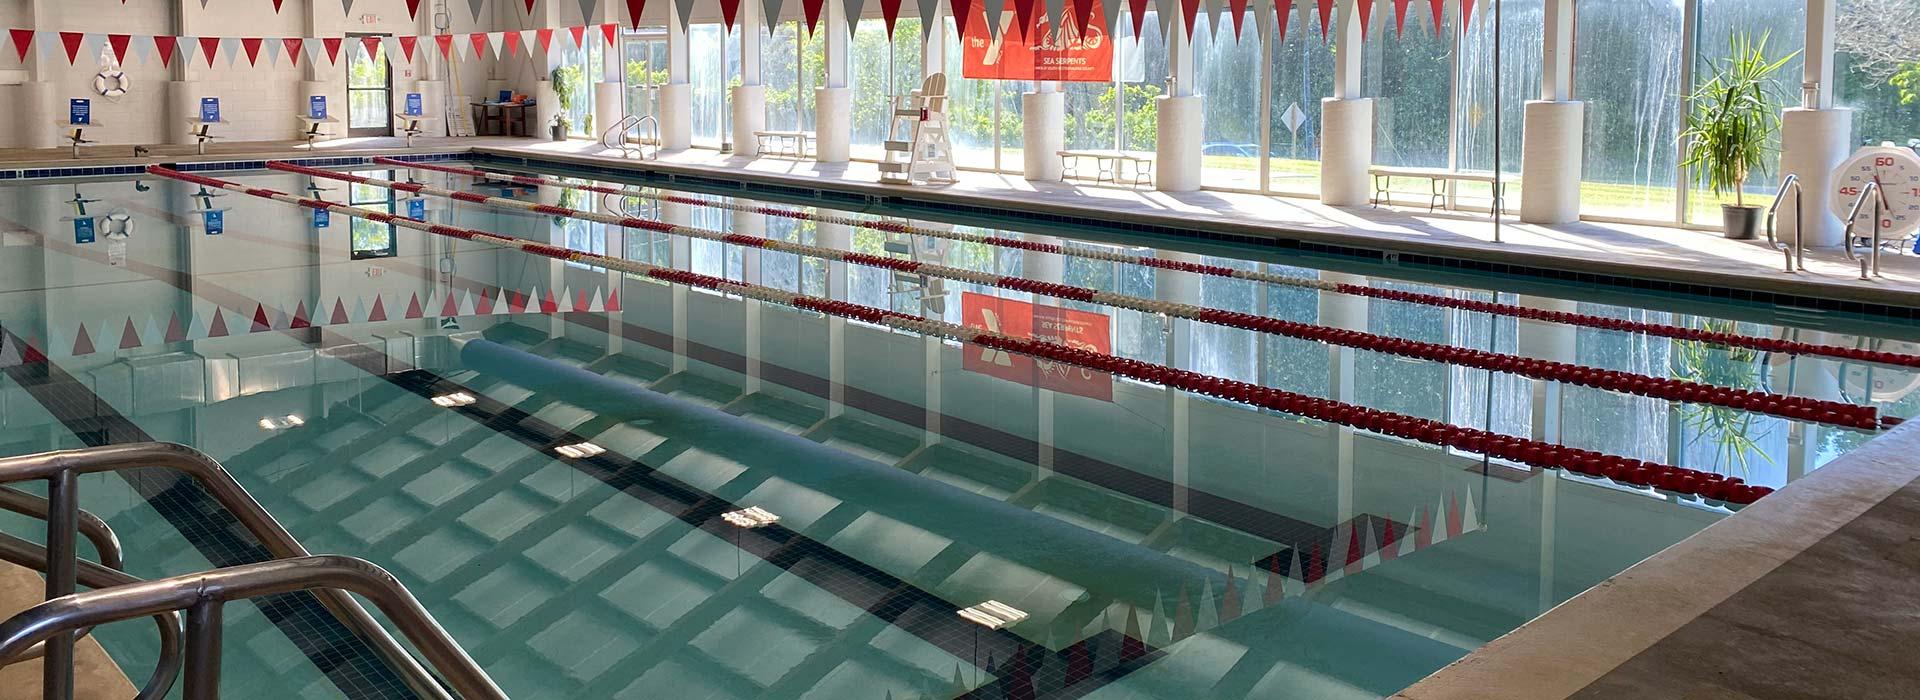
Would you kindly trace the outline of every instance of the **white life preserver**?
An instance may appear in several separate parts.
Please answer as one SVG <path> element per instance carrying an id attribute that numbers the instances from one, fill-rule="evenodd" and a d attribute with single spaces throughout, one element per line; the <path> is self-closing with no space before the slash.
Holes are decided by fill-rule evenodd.
<path id="1" fill-rule="evenodd" d="M 110 68 L 101 71 L 94 77 L 94 89 L 98 94 L 108 98 L 120 98 L 129 92 L 131 85 L 131 79 L 121 70 Z"/>

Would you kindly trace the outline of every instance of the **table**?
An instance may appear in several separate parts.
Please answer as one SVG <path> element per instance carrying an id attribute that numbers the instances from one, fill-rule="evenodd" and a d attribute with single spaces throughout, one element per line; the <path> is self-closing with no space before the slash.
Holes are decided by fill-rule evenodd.
<path id="1" fill-rule="evenodd" d="M 533 105 L 484 102 L 471 103 L 477 135 L 484 136 L 531 136 L 527 122 L 527 110 Z"/>
<path id="2" fill-rule="evenodd" d="M 755 131 L 755 135 L 759 145 L 759 154 L 766 156 L 776 156 L 803 159 L 810 155 L 809 142 L 816 140 L 813 132 L 799 131 Z"/>
<path id="3" fill-rule="evenodd" d="M 1495 217 L 1504 212 L 1505 190 L 1506 186 L 1518 180 L 1518 175 L 1503 173 L 1498 177 L 1491 171 L 1467 170 L 1453 170 L 1442 168 L 1431 168 L 1371 166 L 1369 172 L 1374 182 L 1374 192 L 1372 204 L 1376 208 L 1381 204 L 1389 201 L 1391 184 L 1393 177 L 1425 179 L 1430 182 L 1429 212 L 1448 207 L 1449 199 L 1446 184 L 1450 182 L 1463 182 L 1484 183 L 1493 189 L 1493 202 L 1491 208 Z"/>
<path id="4" fill-rule="evenodd" d="M 1124 178 L 1135 186 L 1152 183 L 1155 154 L 1151 152 L 1089 149 L 1057 150 L 1056 155 L 1062 159 L 1063 169 L 1062 180 L 1081 177 L 1078 164 L 1081 159 L 1092 159 L 1095 163 L 1095 184 L 1107 180 L 1121 185 Z M 1121 171 L 1127 166 L 1132 166 L 1133 172 L 1130 176 Z"/>

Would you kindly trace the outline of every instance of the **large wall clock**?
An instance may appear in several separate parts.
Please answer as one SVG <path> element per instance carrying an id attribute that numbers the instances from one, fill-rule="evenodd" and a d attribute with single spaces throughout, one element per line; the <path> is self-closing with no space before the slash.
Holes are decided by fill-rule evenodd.
<path id="1" fill-rule="evenodd" d="M 1844 221 L 1853 205 L 1870 183 L 1879 182 L 1879 232 L 1882 241 L 1900 240 L 1920 228 L 1920 156 L 1908 149 L 1884 145 L 1861 148 L 1835 171 L 1830 194 L 1830 205 L 1834 213 Z M 1855 237 L 1867 238 L 1873 235 L 1875 208 L 1869 200 L 1861 209 L 1852 229 Z"/>

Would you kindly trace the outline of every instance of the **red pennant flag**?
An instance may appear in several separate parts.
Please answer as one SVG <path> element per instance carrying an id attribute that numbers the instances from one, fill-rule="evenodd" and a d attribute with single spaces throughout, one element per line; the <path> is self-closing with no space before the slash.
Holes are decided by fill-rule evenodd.
<path id="1" fill-rule="evenodd" d="M 209 67 L 212 67 L 220 45 L 220 39 L 217 37 L 199 37 L 199 41 L 201 49 Z"/>
<path id="2" fill-rule="evenodd" d="M 59 32 L 61 40 L 64 46 L 71 66 L 77 59 L 77 52 L 84 38 L 84 34 L 77 32 Z"/>
<path id="3" fill-rule="evenodd" d="M 85 324 L 81 324 L 73 348 L 72 355 L 78 356 L 91 354 L 95 352 L 95 348 L 87 331 Z"/>
<path id="4" fill-rule="evenodd" d="M 1194 29 L 1195 20 L 1199 4 L 1199 0 L 1181 0 L 1181 9 L 1183 14 L 1185 29 L 1188 38 L 1191 39 Z"/>
<path id="5" fill-rule="evenodd" d="M 477 32 L 469 34 L 469 39 L 475 56 L 484 56 L 488 54 L 489 50 L 489 44 L 486 33 Z"/>
<path id="6" fill-rule="evenodd" d="M 132 36 L 128 34 L 107 34 L 108 42 L 113 51 L 117 61 L 124 63 L 127 57 L 127 50 L 131 41 Z"/>
<path id="7" fill-rule="evenodd" d="M 549 53 L 553 30 L 549 28 L 542 28 L 535 31 L 535 39 L 542 53 Z"/>
<path id="8" fill-rule="evenodd" d="M 224 318 L 224 314 L 216 307 L 212 312 L 212 320 L 209 325 L 207 333 L 208 337 L 225 337 L 230 333 Z"/>
<path id="9" fill-rule="evenodd" d="M 1232 15 L 1232 23 L 1234 31 L 1234 36 L 1237 42 L 1241 37 L 1242 33 L 1242 27 L 1248 4 L 1247 0 L 1229 0 L 1228 3 L 1230 11 Z"/>
<path id="10" fill-rule="evenodd" d="M 584 48 L 584 43 L 586 27 L 583 25 L 568 28 L 569 33 L 571 34 L 576 48 Z"/>
<path id="11" fill-rule="evenodd" d="M 35 35 L 34 29 L 9 29 L 19 60 L 25 61 Z"/>
<path id="12" fill-rule="evenodd" d="M 271 320 L 262 304 L 257 303 L 255 312 L 249 332 L 256 333 L 273 330 Z"/>
<path id="13" fill-rule="evenodd" d="M 371 322 L 388 320 L 386 312 L 384 308 L 383 299 L 380 295 L 376 295 L 375 303 L 369 313 L 367 320 Z"/>
<path id="14" fill-rule="evenodd" d="M 341 298 L 336 298 L 336 302 L 329 320 L 329 325 L 342 325 L 350 323 L 350 319 L 344 306 Z"/>
<path id="15" fill-rule="evenodd" d="M 177 46 L 177 37 L 171 36 L 161 36 L 155 35 L 152 39 L 154 43 L 156 51 L 164 67 L 170 67 L 170 63 Z"/>
<path id="16" fill-rule="evenodd" d="M 493 298 L 488 295 L 487 290 L 483 290 L 477 297 L 475 308 L 475 315 L 490 315 L 493 310 Z"/>
<path id="17" fill-rule="evenodd" d="M 406 0 L 406 4 L 410 18 L 417 19 L 417 12 L 420 4 L 420 0 Z"/>
<path id="18" fill-rule="evenodd" d="M 452 293 L 448 293 L 445 297 L 439 316 L 444 317 L 458 317 L 459 313 L 457 299 Z"/>
<path id="19" fill-rule="evenodd" d="M 1033 14 L 1037 0 L 1013 0 L 1017 31 L 1023 36 L 1035 26 Z M 1195 3 L 1197 8 L 1198 0 L 1189 0 Z"/>
<path id="20" fill-rule="evenodd" d="M 504 52 L 506 56 L 511 56 L 515 54 L 520 38 L 519 32 L 515 31 L 508 31 L 504 33 Z"/>
<path id="21" fill-rule="evenodd" d="M 119 344 L 119 349 L 125 350 L 140 347 L 142 342 L 137 330 L 132 321 L 130 316 L 126 321 L 123 328 L 122 338 Z"/>
<path id="22" fill-rule="evenodd" d="M 262 44 L 262 39 L 258 38 L 241 38 L 240 40 L 250 65 L 256 65 L 258 54 Z"/>
<path id="23" fill-rule="evenodd" d="M 605 42 L 605 46 L 610 49 L 618 46 L 618 27 L 617 23 L 607 23 L 599 25 L 601 29 Z"/>
<path id="24" fill-rule="evenodd" d="M 451 55 L 454 37 L 451 35 L 435 35 L 434 39 L 438 47 L 440 52 L 445 60 L 451 60 Z"/>
<path id="25" fill-rule="evenodd" d="M 414 61 L 413 56 L 418 36 L 401 36 L 396 38 L 400 45 L 404 58 L 408 62 Z"/>
<path id="26" fill-rule="evenodd" d="M 533 12 L 536 0 L 525 0 L 525 4 L 527 13 L 530 14 Z"/>
<path id="27" fill-rule="evenodd" d="M 803 6 L 805 17 L 808 23 L 808 30 L 810 34 L 817 31 L 819 18 L 824 4 L 824 0 L 803 0 Z M 737 7 L 739 0 L 730 0 Z M 723 13 L 725 10 L 725 5 L 728 0 L 723 0 Z"/>
<path id="28" fill-rule="evenodd" d="M 1335 0 L 1318 0 L 1318 9 L 1320 24 L 1324 41 L 1329 37 L 1331 14 Z"/>
<path id="29" fill-rule="evenodd" d="M 405 313 L 405 318 L 412 319 L 418 319 L 423 317 L 424 313 L 417 293 L 412 295 Z"/>
<path id="30" fill-rule="evenodd" d="M 303 300 L 297 304 L 296 310 L 290 324 L 291 328 L 297 329 L 310 327 L 311 323 L 308 317 L 308 312 Z"/>
<path id="31" fill-rule="evenodd" d="M 740 0 L 720 0 L 723 24 L 727 32 L 731 32 L 740 4 Z"/>
<path id="32" fill-rule="evenodd" d="M 1373 13 L 1373 0 L 1357 0 L 1359 16 L 1361 28 L 1361 37 L 1364 42 L 1368 32 L 1371 16 Z"/>
<path id="33" fill-rule="evenodd" d="M 340 50 L 343 40 L 340 38 L 322 38 L 323 47 L 328 55 L 330 63 L 337 64 Z"/>
<path id="34" fill-rule="evenodd" d="M 168 343 L 183 342 L 186 338 L 186 330 L 180 318 L 179 313 L 176 311 L 172 313 L 163 341 Z"/>
<path id="35" fill-rule="evenodd" d="M 604 305 L 604 310 L 611 312 L 621 310 L 617 290 L 610 290 L 609 294 Z"/>
<path id="36" fill-rule="evenodd" d="M 273 0 L 273 6 L 276 14 L 280 12 L 283 4 L 283 0 Z"/>
<path id="37" fill-rule="evenodd" d="M 1278 45 L 1283 45 L 1285 41 L 1287 29 L 1291 18 L 1295 13 L 1291 4 L 1291 0 L 1279 0 L 1277 1 L 1287 3 L 1287 8 L 1276 13 L 1277 27 L 1274 42 Z"/>
<path id="38" fill-rule="evenodd" d="M 380 55 L 381 37 L 370 36 L 363 37 L 361 41 L 369 59 L 375 59 Z"/>
<path id="39" fill-rule="evenodd" d="M 1462 26 L 1461 28 L 1463 32 L 1467 29 L 1470 24 L 1473 8 L 1473 0 L 1461 0 L 1462 16 Z"/>
<path id="40" fill-rule="evenodd" d="M 303 47 L 303 39 L 299 38 L 283 38 L 282 42 L 286 52 L 294 65 L 298 66 Z"/>
<path id="41" fill-rule="evenodd" d="M 1131 0 L 1129 5 L 1134 35 L 1138 39 L 1143 36 L 1143 26 L 1148 4 L 1148 0 Z"/>
<path id="42" fill-rule="evenodd" d="M 1408 6 L 1411 0 L 1393 0 L 1395 16 L 1395 28 L 1396 38 L 1400 37 L 1404 31 L 1404 25 Z"/>
<path id="43" fill-rule="evenodd" d="M 645 0 L 626 0 L 631 26 L 637 29 L 645 6 Z"/>
<path id="44" fill-rule="evenodd" d="M 901 0 L 881 0 L 881 7 L 883 15 L 883 20 L 887 35 L 891 41 L 895 25 L 898 17 L 901 4 Z"/>

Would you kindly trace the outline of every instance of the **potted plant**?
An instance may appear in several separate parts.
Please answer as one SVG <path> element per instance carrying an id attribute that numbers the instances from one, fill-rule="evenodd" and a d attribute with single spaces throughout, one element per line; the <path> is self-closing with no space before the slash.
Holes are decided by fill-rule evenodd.
<path id="1" fill-rule="evenodd" d="M 1776 150 L 1775 139 L 1780 127 L 1782 100 L 1771 76 L 1796 55 L 1798 51 L 1776 60 L 1766 57 L 1767 33 L 1756 39 L 1741 33 L 1731 37 L 1729 55 L 1716 62 L 1715 69 L 1686 99 L 1690 107 L 1682 137 L 1685 152 L 1681 165 L 1692 170 L 1699 182 L 1721 197 L 1730 189 L 1735 195 L 1734 204 L 1722 204 L 1725 236 L 1732 239 L 1751 239 L 1757 237 L 1763 208 L 1745 204 L 1743 188 L 1750 175 L 1765 172 L 1767 157 Z"/>

